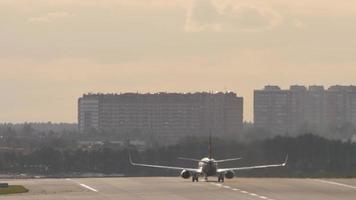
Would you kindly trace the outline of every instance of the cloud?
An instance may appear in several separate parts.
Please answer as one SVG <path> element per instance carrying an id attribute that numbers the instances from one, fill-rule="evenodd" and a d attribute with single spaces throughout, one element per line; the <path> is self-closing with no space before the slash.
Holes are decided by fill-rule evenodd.
<path id="1" fill-rule="evenodd" d="M 233 1 L 222 0 L 218 1 L 210 0 L 196 0 L 191 5 L 187 12 L 185 27 L 185 32 L 199 32 L 204 31 L 223 32 L 246 31 L 266 30 L 282 23 L 283 17 L 276 11 L 266 7 L 259 6 L 252 4 L 243 4 Z"/>
<path id="2" fill-rule="evenodd" d="M 46 15 L 34 17 L 29 18 L 28 21 L 32 23 L 48 23 L 52 22 L 56 20 L 67 18 L 73 16 L 73 14 L 66 12 L 50 12 L 52 13 L 47 13 Z"/>

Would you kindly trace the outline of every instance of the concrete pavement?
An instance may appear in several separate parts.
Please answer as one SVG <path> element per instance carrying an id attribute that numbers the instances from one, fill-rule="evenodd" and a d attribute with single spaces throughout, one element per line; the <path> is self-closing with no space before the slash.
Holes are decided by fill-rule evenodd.
<path id="1" fill-rule="evenodd" d="M 179 178 L 154 177 L 156 178 L 94 178 L 72 179 L 37 179 L 15 180 L 1 180 L 13 184 L 18 184 L 23 185 L 31 191 L 29 193 L 23 194 L 0 196 L 0 199 L 17 200 L 70 200 L 112 199 L 137 200 L 161 200 L 165 199 L 176 200 L 202 199 L 206 200 L 227 199 L 252 200 L 352 200 L 356 199 L 356 179 L 295 179 L 253 178 L 237 178 L 230 180 L 226 180 L 223 184 L 216 182 L 216 178 L 211 178 L 211 182 L 200 181 L 199 183 L 192 183 L 190 179 L 186 180 Z"/>

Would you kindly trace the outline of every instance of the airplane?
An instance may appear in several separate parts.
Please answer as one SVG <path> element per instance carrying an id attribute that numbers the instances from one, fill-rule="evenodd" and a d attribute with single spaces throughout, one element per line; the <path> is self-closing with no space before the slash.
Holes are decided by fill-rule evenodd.
<path id="1" fill-rule="evenodd" d="M 190 168 L 170 166 L 155 165 L 149 164 L 137 163 L 133 162 L 129 152 L 129 161 L 131 165 L 136 166 L 155 168 L 174 170 L 181 171 L 180 176 L 185 179 L 192 177 L 192 182 L 199 182 L 199 176 L 203 176 L 207 182 L 209 176 L 217 176 L 219 182 L 224 182 L 225 178 L 230 179 L 234 178 L 235 174 L 235 171 L 258 169 L 278 167 L 286 167 L 288 159 L 288 153 L 284 162 L 279 164 L 264 165 L 250 166 L 245 167 L 223 168 L 218 168 L 218 163 L 228 162 L 230 161 L 243 159 L 241 158 L 233 158 L 221 160 L 216 160 L 212 158 L 211 139 L 211 135 L 209 138 L 209 156 L 200 160 L 197 159 L 180 157 L 179 159 L 194 161 L 198 161 L 198 168 Z"/>

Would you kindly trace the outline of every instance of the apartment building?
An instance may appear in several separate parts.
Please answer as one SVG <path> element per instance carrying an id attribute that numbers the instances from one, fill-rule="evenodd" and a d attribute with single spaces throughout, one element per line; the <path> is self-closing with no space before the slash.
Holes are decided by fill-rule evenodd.
<path id="1" fill-rule="evenodd" d="M 306 126 L 310 127 L 314 130 L 321 131 L 327 129 L 328 127 L 341 125 L 347 123 L 352 123 L 356 125 L 356 86 L 332 86 L 326 90 L 325 90 L 323 86 L 310 86 L 308 87 L 295 85 L 286 90 L 284 90 L 277 86 L 265 86 L 264 90 L 254 90 L 254 121 L 256 126 L 267 130 L 277 134 L 289 133 L 290 134 L 294 133 Z"/>
<path id="2" fill-rule="evenodd" d="M 237 134 L 242 130 L 243 120 L 243 98 L 231 92 L 223 93 L 165 93 L 143 94 L 135 93 L 113 94 L 84 94 L 78 101 L 78 120 L 79 128 L 83 133 L 91 129 L 105 130 L 122 133 L 128 133 L 134 130 L 157 135 L 177 137 L 191 135 L 206 135 L 210 132 L 216 135 L 233 135 Z"/>

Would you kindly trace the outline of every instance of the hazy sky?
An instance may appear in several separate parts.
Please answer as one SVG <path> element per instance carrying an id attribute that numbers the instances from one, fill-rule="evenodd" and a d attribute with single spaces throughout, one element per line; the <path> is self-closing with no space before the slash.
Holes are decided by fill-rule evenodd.
<path id="1" fill-rule="evenodd" d="M 0 83 L 1 97 L 0 104 L 0 122 L 48 121 L 59 122 L 77 122 L 77 98 L 86 92 L 154 92 L 163 91 L 174 92 L 215 91 L 233 91 L 245 98 L 245 120 L 252 120 L 253 89 L 260 88 L 267 84 L 276 84 L 285 88 L 292 84 L 322 84 L 327 86 L 335 84 L 356 84 L 356 2 L 352 0 L 327 1 L 323 0 L 300 0 L 296 1 L 276 0 L 140 0 L 94 0 L 0 0 Z"/>

